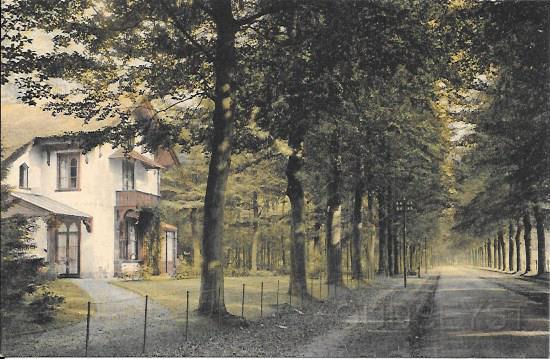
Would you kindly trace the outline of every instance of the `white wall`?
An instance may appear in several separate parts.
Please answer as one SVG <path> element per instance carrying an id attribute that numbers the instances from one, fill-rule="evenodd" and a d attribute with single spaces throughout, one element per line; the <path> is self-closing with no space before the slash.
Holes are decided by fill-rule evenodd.
<path id="1" fill-rule="evenodd" d="M 31 192 L 39 191 L 42 186 L 41 180 L 42 178 L 41 173 L 42 155 L 39 151 L 33 150 L 32 151 L 30 145 L 29 148 L 18 158 L 13 162 L 7 175 L 5 182 L 16 190 L 23 192 L 30 192 L 23 189 L 19 189 L 19 166 L 25 162 L 29 167 L 28 172 L 28 185 Z"/>
<path id="2" fill-rule="evenodd" d="M 80 190 L 74 191 L 57 191 L 57 154 L 61 152 L 74 152 L 74 150 L 68 151 L 50 151 L 50 165 L 47 164 L 47 153 L 39 146 L 30 148 L 14 162 L 6 179 L 6 183 L 12 185 L 15 190 L 22 191 L 18 189 L 19 177 L 19 165 L 26 162 L 29 167 L 29 186 L 32 193 L 40 194 L 65 204 L 93 216 L 93 228 L 92 233 L 88 233 L 83 225 L 81 229 L 81 277 L 112 277 L 114 270 L 114 248 L 119 244 L 115 232 L 115 216 L 116 192 L 123 189 L 122 170 L 122 159 L 108 159 L 114 151 L 110 145 L 106 144 L 95 148 L 80 158 Z M 135 189 L 147 193 L 159 195 L 158 170 L 145 170 L 141 162 L 136 161 L 135 172 Z M 45 225 L 43 221 L 35 236 L 47 248 Z M 150 158 L 154 157 L 150 154 L 143 154 Z M 140 152 L 139 147 L 135 150 Z"/>
<path id="3" fill-rule="evenodd" d="M 40 218 L 36 218 L 34 223 L 35 225 L 35 231 L 33 234 L 34 243 L 33 243 L 36 247 L 30 251 L 30 254 L 38 257 L 47 259 L 47 252 L 48 246 L 47 239 L 48 235 L 47 230 L 47 225 L 44 219 Z"/>

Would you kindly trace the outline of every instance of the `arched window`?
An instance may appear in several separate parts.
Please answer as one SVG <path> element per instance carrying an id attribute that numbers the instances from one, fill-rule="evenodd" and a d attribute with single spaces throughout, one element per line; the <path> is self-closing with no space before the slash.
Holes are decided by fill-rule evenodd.
<path id="1" fill-rule="evenodd" d="M 68 230 L 66 225 L 63 223 L 58 227 L 57 232 L 57 241 L 56 260 L 61 264 L 65 264 L 66 260 L 67 253 L 66 250 Z"/>
<path id="2" fill-rule="evenodd" d="M 79 270 L 79 241 L 80 231 L 78 222 L 70 222 L 66 223 L 64 222 L 57 228 L 56 249 L 56 262 L 58 274 L 78 274 Z"/>
<path id="3" fill-rule="evenodd" d="M 124 235 L 121 239 L 120 248 L 120 259 L 137 260 L 138 258 L 138 235 L 136 225 L 136 220 L 133 218 L 126 218 L 124 222 L 125 227 L 125 231 Z"/>
<path id="4" fill-rule="evenodd" d="M 79 163 L 80 153 L 58 153 L 58 190 L 79 190 Z"/>
<path id="5" fill-rule="evenodd" d="M 27 164 L 25 163 L 24 163 L 19 166 L 19 188 L 29 188 L 28 183 L 28 170 L 29 168 Z"/>

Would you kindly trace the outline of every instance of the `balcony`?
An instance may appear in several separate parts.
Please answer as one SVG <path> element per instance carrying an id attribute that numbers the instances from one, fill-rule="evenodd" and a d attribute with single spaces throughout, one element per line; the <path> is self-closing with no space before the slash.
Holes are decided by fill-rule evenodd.
<path id="1" fill-rule="evenodd" d="M 148 207 L 155 207 L 159 205 L 160 200 L 160 196 L 155 195 L 135 190 L 131 190 L 127 191 L 116 191 L 116 206 L 120 208 L 121 207 L 131 207 L 135 208 Z"/>

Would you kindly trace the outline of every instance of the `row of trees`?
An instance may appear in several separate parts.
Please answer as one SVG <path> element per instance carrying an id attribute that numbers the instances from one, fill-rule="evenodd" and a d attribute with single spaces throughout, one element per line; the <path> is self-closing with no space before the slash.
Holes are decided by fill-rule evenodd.
<path id="1" fill-rule="evenodd" d="M 550 207 L 550 147 L 549 143 L 550 91 L 550 5 L 541 3 L 502 2 L 503 3 L 474 7 L 468 12 L 472 19 L 485 19 L 476 22 L 473 30 L 484 35 L 480 38 L 491 40 L 492 46 L 488 47 L 480 41 L 475 41 L 471 48 L 478 49 L 470 57 L 474 62 L 486 64 L 475 94 L 470 93 L 470 98 L 475 105 L 468 117 L 476 126 L 476 131 L 471 140 L 465 160 L 465 184 L 476 182 L 477 194 L 463 205 L 458 214 L 457 229 L 468 231 L 478 238 L 493 236 L 494 240 L 479 240 L 474 246 L 478 263 L 484 257 L 484 264 L 507 270 L 544 273 L 546 261 L 545 229 Z M 536 234 L 536 268 L 532 268 L 532 238 Z"/>
<path id="2" fill-rule="evenodd" d="M 46 110 L 82 118 L 86 122 L 116 117 L 121 123 L 84 136 L 88 144 L 107 141 L 122 146 L 130 136 L 141 135 L 142 143 L 150 148 L 180 144 L 184 151 L 201 144 L 209 167 L 196 172 L 183 170 L 169 179 L 164 190 L 175 212 L 197 219 L 197 210 L 202 212 L 200 312 L 209 313 L 223 308 L 224 239 L 238 226 L 251 228 L 250 264 L 257 267 L 257 234 L 264 218 L 271 224 L 278 219 L 277 209 L 260 213 L 259 201 L 272 202 L 283 194 L 289 199 L 290 255 L 290 288 L 294 293 L 306 288 L 306 237 L 325 238 L 327 272 L 329 284 L 342 284 L 342 217 L 350 218 L 351 260 L 355 278 L 361 278 L 363 272 L 361 256 L 364 201 L 366 197 L 368 224 L 377 225 L 379 270 L 392 274 L 399 272 L 400 255 L 397 238 L 402 218 L 394 209 L 397 199 L 413 203 L 411 238 L 437 237 L 438 223 L 451 217 L 455 177 L 450 126 L 453 117 L 450 104 L 459 96 L 457 88 L 476 82 L 475 77 L 494 62 L 482 55 L 480 41 L 493 41 L 489 30 L 493 24 L 482 16 L 502 4 L 466 5 L 462 2 L 376 1 L 235 1 L 225 0 L 101 2 L 32 0 L 2 3 L 5 22 L 14 30 L 2 34 L 3 82 L 16 82 L 23 102 L 43 104 Z M 255 181 L 227 183 L 240 175 L 231 154 L 243 154 L 243 160 L 266 164 L 270 171 L 258 170 Z M 45 32 L 51 39 L 53 49 L 45 54 L 32 50 L 32 33 Z M 145 96 L 157 110 L 153 115 L 138 121 L 131 114 Z M 239 210 L 250 204 L 252 216 L 240 218 Z M 62 89 L 52 86 L 52 80 L 66 84 Z M 374 243 L 368 250 L 372 267 Z M 476 30 L 480 25 L 485 32 L 481 38 Z"/>

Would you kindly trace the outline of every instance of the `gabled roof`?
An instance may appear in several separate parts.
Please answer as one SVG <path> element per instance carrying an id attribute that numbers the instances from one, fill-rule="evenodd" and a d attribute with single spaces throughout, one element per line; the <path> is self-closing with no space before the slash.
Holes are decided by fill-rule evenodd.
<path id="1" fill-rule="evenodd" d="M 31 193 L 15 192 L 11 192 L 10 195 L 16 198 L 25 202 L 25 203 L 38 208 L 52 214 L 62 215 L 67 216 L 71 216 L 83 218 L 91 218 L 92 216 L 71 207 L 62 203 L 42 195 L 35 194 Z"/>
<path id="2" fill-rule="evenodd" d="M 165 167 L 153 160 L 141 154 L 134 150 L 132 150 L 129 152 L 125 152 L 125 149 L 119 148 L 112 154 L 108 157 L 111 159 L 132 158 L 136 160 L 141 162 L 146 168 L 153 169 L 162 169 Z"/>

